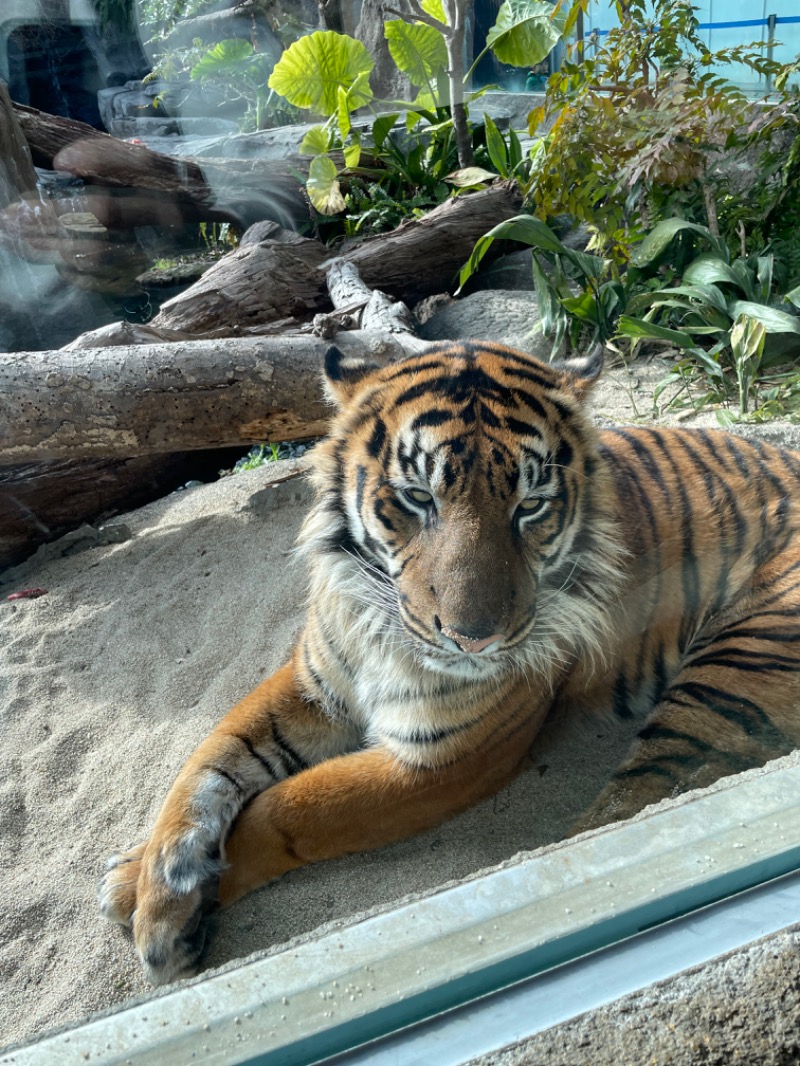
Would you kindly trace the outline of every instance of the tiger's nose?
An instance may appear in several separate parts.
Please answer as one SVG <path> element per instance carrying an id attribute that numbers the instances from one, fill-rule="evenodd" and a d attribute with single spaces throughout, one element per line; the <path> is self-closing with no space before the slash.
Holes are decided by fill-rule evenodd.
<path id="1" fill-rule="evenodd" d="M 487 649 L 492 646 L 501 642 L 505 639 L 505 634 L 496 632 L 486 636 L 474 635 L 468 635 L 447 626 L 441 626 L 441 632 L 458 646 L 462 651 L 472 654 L 476 654 Z"/>

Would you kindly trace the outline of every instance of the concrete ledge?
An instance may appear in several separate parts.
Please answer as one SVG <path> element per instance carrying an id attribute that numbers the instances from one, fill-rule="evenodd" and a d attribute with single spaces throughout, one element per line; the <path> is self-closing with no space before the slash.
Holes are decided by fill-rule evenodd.
<path id="1" fill-rule="evenodd" d="M 288 951 L 243 965 L 3 1055 L 0 1066 L 80 1066 L 93 1062 L 184 1066 L 193 1059 L 218 1064 L 257 1062 L 273 1066 L 308 1063 L 355 1046 L 605 946 L 800 866 L 800 766 L 791 758 L 620 824 L 553 846 L 506 867 L 301 944 Z"/>

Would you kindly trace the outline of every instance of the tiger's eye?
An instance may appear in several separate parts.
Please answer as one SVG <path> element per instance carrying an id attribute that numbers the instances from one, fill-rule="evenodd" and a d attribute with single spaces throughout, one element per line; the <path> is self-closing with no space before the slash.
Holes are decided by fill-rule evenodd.
<path id="1" fill-rule="evenodd" d="M 541 497 L 529 497 L 520 501 L 517 507 L 517 511 L 524 517 L 532 515 L 545 507 L 547 500 Z"/>
<path id="2" fill-rule="evenodd" d="M 427 504 L 431 503 L 433 498 L 431 493 L 425 490 L 417 488 L 409 488 L 405 490 L 405 494 L 411 499 L 420 504 Z"/>

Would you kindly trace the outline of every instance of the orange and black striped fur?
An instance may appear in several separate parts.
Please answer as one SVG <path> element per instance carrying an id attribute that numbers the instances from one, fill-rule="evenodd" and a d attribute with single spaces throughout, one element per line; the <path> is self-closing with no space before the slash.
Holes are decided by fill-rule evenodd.
<path id="1" fill-rule="evenodd" d="M 202 916 L 217 900 L 223 904 L 302 864 L 377 846 L 422 831 L 498 790 L 519 770 L 547 714 L 568 723 L 589 715 L 640 716 L 643 723 L 633 750 L 581 827 L 631 815 L 649 803 L 782 755 L 800 743 L 800 550 L 792 501 L 800 496 L 800 456 L 717 432 L 645 429 L 595 431 L 584 412 L 585 396 L 600 367 L 591 359 L 552 368 L 498 344 L 435 344 L 421 354 L 382 369 L 348 363 L 335 348 L 326 357 L 327 390 L 337 408 L 328 439 L 313 451 L 314 504 L 300 538 L 311 575 L 306 624 L 288 663 L 233 709 L 189 760 L 170 791 L 148 842 L 113 860 L 100 894 L 104 915 L 131 926 L 147 975 L 157 983 L 190 969 L 202 946 Z"/>

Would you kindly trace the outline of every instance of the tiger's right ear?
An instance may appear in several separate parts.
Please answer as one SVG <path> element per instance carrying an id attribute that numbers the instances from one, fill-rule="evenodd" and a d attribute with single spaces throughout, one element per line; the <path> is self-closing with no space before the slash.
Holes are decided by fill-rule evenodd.
<path id="1" fill-rule="evenodd" d="M 328 399 L 338 407 L 345 406 L 356 393 L 362 380 L 369 374 L 379 369 L 378 365 L 356 357 L 347 357 L 334 345 L 327 349 L 324 357 L 325 391 Z"/>

